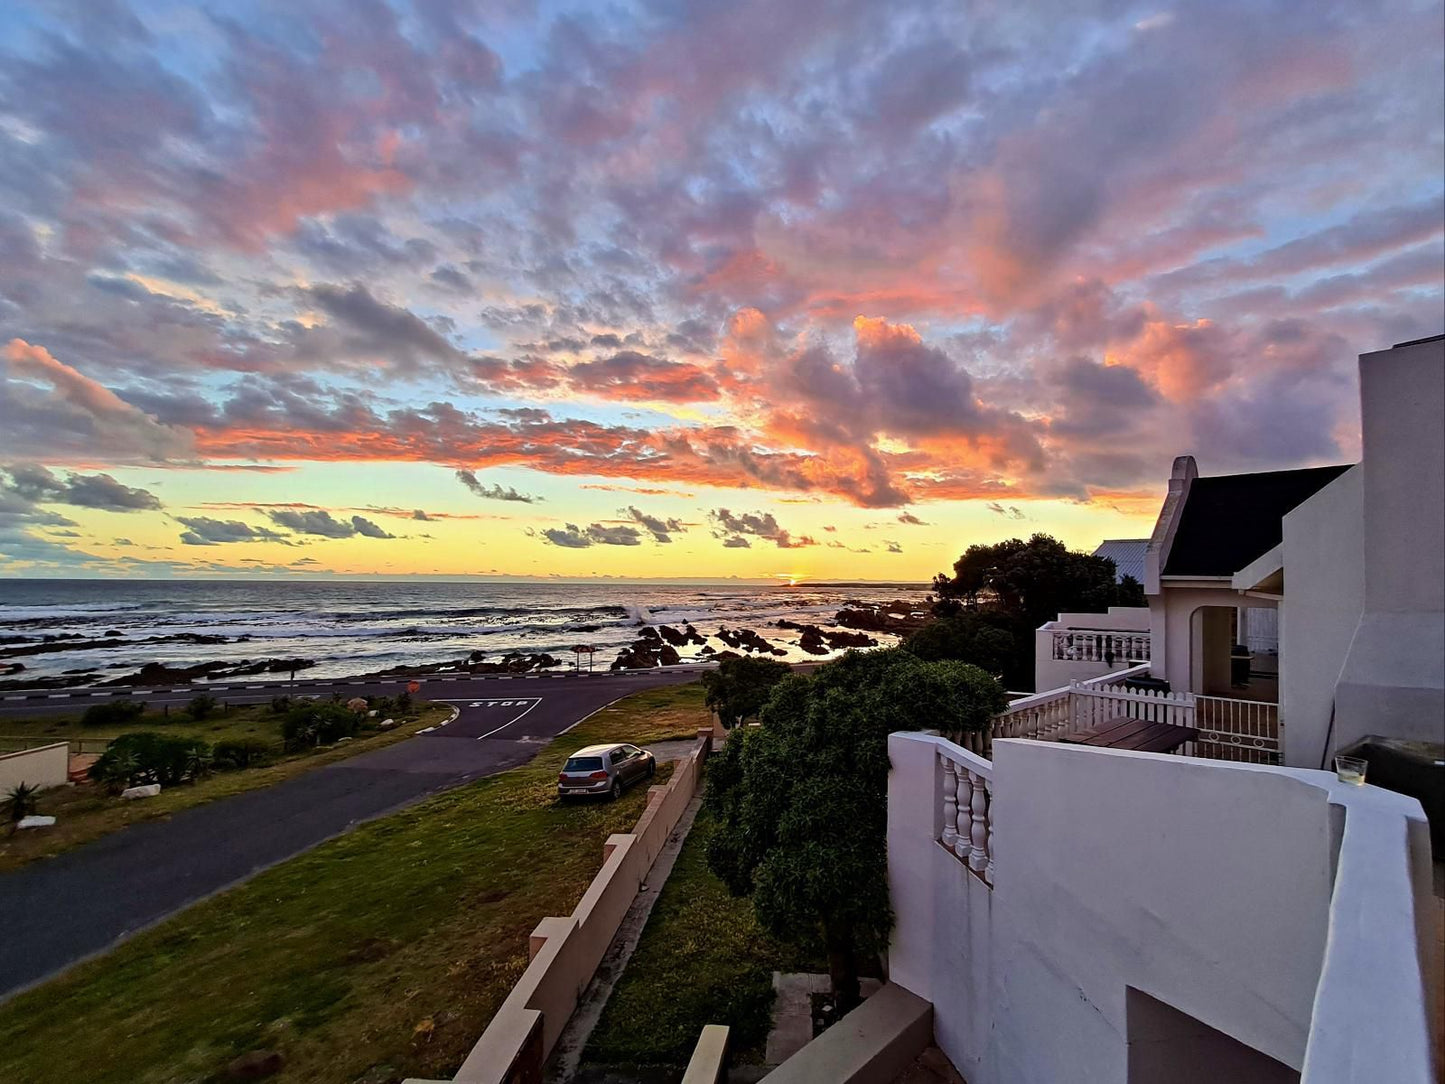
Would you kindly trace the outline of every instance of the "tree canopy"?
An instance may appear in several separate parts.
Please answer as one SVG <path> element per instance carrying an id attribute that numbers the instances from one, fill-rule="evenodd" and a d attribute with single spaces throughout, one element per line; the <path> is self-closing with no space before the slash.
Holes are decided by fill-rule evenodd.
<path id="1" fill-rule="evenodd" d="M 787 664 L 771 658 L 738 657 L 723 660 L 716 670 L 704 674 L 702 678 L 706 706 L 717 713 L 723 726 L 730 729 L 748 719 L 757 717 L 773 688 L 791 672 Z"/>
<path id="2" fill-rule="evenodd" d="M 955 661 L 927 662 L 900 648 L 866 652 L 849 652 L 807 677 L 792 674 L 776 685 L 762 713 L 763 726 L 734 732 L 720 753 L 709 761 L 706 800 L 719 825 L 708 846 L 709 865 L 736 895 L 751 895 L 760 923 L 778 938 L 826 951 L 835 995 L 843 1011 L 857 1002 L 859 961 L 885 947 L 892 921 L 886 879 L 887 734 L 902 730 L 938 729 L 950 735 L 987 726 L 989 717 L 1007 704 L 1003 688 L 982 669 Z"/>
<path id="3" fill-rule="evenodd" d="M 912 635 L 907 646 L 924 658 L 961 658 L 1003 675 L 1010 688 L 1032 688 L 1034 660 L 1034 630 L 1064 612 L 1105 612 L 1111 606 L 1143 606 L 1146 602 L 1141 585 L 1130 576 L 1116 584 L 1116 566 L 1111 559 L 1068 550 L 1062 542 L 1046 534 L 1036 534 L 1027 541 L 1016 538 L 989 545 L 973 545 L 953 564 L 953 575 L 938 574 L 932 583 L 936 597 L 934 611 L 942 620 Z"/>

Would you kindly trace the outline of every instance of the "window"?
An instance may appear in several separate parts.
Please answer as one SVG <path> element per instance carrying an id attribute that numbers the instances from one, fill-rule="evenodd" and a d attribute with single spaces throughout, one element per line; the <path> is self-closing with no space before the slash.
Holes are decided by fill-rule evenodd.
<path id="1" fill-rule="evenodd" d="M 574 757 L 568 759 L 564 767 L 565 772 L 587 772 L 600 770 L 604 767 L 601 757 Z"/>

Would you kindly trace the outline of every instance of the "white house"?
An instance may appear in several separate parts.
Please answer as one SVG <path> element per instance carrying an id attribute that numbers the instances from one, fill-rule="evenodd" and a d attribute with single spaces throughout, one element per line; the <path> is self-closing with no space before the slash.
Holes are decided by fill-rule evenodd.
<path id="1" fill-rule="evenodd" d="M 887 962 L 890 982 L 931 1004 L 934 1040 L 971 1084 L 1285 1082 L 1427 1084 L 1441 1068 L 1430 1028 L 1441 1020 L 1441 901 L 1433 896 L 1429 826 L 1417 799 L 1340 780 L 1319 766 L 1334 751 L 1367 734 L 1440 742 L 1445 738 L 1445 473 L 1445 339 L 1437 338 L 1361 356 L 1363 463 L 1207 479 L 1181 457 L 1147 552 L 1150 661 L 1020 699 L 963 747 L 937 735 L 895 734 L 889 738 L 888 877 L 896 922 Z M 1257 608 L 1278 611 L 1279 654 L 1235 652 Z M 1121 732 L 1152 735 L 1166 753 L 1100 745 Z M 1124 684 L 1147 675 L 1170 681 L 1168 693 Z"/>

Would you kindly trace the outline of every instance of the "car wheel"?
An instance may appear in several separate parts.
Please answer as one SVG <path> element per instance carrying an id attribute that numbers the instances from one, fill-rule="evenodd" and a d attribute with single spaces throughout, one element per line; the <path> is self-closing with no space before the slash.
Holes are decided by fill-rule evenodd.
<path id="1" fill-rule="evenodd" d="M 623 785 L 620 778 L 615 778 L 610 791 L 610 798 L 615 801 L 621 798 L 623 791 Z"/>

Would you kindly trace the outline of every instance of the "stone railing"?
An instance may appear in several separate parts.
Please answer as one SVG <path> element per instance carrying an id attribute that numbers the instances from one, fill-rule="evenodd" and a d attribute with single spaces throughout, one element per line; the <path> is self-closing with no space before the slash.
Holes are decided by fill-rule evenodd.
<path id="1" fill-rule="evenodd" d="M 939 741 L 936 769 L 942 774 L 942 822 L 938 841 L 989 885 L 993 885 L 991 794 L 992 762 L 950 742 Z"/>
<path id="2" fill-rule="evenodd" d="M 1051 658 L 1056 661 L 1101 662 L 1148 662 L 1151 658 L 1152 636 L 1148 633 L 1093 630 L 1053 630 L 1051 640 Z"/>

